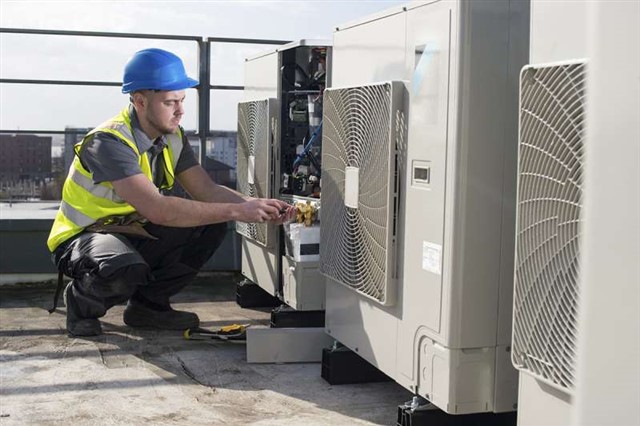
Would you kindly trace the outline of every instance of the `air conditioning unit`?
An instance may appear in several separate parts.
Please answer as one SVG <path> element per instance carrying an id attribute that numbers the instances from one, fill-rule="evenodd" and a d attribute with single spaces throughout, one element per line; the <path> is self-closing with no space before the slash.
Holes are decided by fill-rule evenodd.
<path id="1" fill-rule="evenodd" d="M 414 2 L 339 28 L 334 33 L 333 85 L 325 94 L 324 109 L 322 214 L 320 267 L 327 280 L 326 332 L 407 388 L 451 414 L 513 411 L 517 400 L 517 372 L 510 363 L 517 142 L 518 73 L 528 58 L 529 3 L 521 1 L 459 1 Z"/>
<path id="2" fill-rule="evenodd" d="M 637 139 L 640 89 L 637 77 L 640 73 L 638 19 L 640 12 L 639 4 L 620 2 L 556 2 L 534 1 L 532 5 L 530 64 L 522 69 L 520 81 L 518 180 L 512 363 L 520 372 L 518 425 L 638 424 L 640 417 L 637 401 L 640 393 L 638 355 L 638 272 L 633 285 L 629 280 L 631 270 L 637 270 L 638 248 L 638 208 L 635 219 L 615 212 L 623 206 L 638 205 L 637 146 L 623 141 Z M 587 235 L 603 234 L 596 231 L 621 220 L 626 233 L 615 238 L 615 247 L 607 247 Z M 602 208 L 612 190 L 624 199 L 617 208 L 613 202 Z M 635 317 L 635 332 L 624 333 L 631 311 Z M 619 64 L 611 61 L 629 52 L 636 52 Z M 635 308 L 632 295 L 617 297 L 635 287 Z M 635 156 L 635 164 L 624 167 L 625 158 Z M 615 263 L 606 253 L 617 249 Z M 612 333 L 621 336 L 607 343 L 607 335 Z M 616 316 L 628 319 L 620 323 L 613 320 Z"/>
<path id="3" fill-rule="evenodd" d="M 299 40 L 247 59 L 245 63 L 245 78 L 244 101 L 238 105 L 237 189 L 244 194 L 257 197 L 278 198 L 294 204 L 301 203 L 314 213 L 304 217 L 305 223 L 286 229 L 270 224 L 237 224 L 237 231 L 242 237 L 242 274 L 263 289 L 297 310 L 324 310 L 324 281 L 318 271 L 320 183 L 321 169 L 320 160 L 321 142 L 322 92 L 330 82 L 331 58 L 330 42 L 321 40 Z"/>

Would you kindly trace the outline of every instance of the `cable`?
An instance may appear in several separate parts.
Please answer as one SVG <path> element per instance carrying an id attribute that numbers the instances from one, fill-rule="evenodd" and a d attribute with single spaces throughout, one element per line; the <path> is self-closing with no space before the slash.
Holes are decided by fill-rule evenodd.
<path id="1" fill-rule="evenodd" d="M 296 169 L 296 168 L 305 157 L 305 156 L 309 156 L 309 160 L 311 161 L 320 174 L 320 169 L 319 165 L 313 156 L 309 155 L 309 150 L 313 145 L 318 137 L 318 136 L 322 129 L 323 121 L 321 120 L 319 125 L 315 132 L 312 135 L 309 141 L 300 154 L 296 158 L 293 163 L 292 171 Z"/>

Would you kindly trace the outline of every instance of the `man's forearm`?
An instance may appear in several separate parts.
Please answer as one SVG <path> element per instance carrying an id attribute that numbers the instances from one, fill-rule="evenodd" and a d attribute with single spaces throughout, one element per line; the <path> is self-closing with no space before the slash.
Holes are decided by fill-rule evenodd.
<path id="1" fill-rule="evenodd" d="M 199 201 L 213 203 L 213 202 L 230 203 L 240 203 L 251 199 L 251 197 L 246 196 L 232 189 L 225 186 L 219 185 L 212 181 L 203 169 L 199 165 L 191 168 L 183 172 L 177 176 L 179 181 L 192 198 Z"/>
<path id="2" fill-rule="evenodd" d="M 251 199 L 252 198 L 239 192 L 226 186 L 216 184 L 213 192 L 211 201 L 215 202 L 228 203 L 240 203 Z"/>
<path id="3" fill-rule="evenodd" d="M 155 207 L 153 209 L 153 213 L 148 214 L 147 218 L 152 222 L 159 225 L 175 227 L 191 227 L 223 222 L 237 220 L 239 216 L 239 206 L 237 202 L 227 202 L 217 203 L 205 202 L 169 196 L 162 196 Z"/>
<path id="4" fill-rule="evenodd" d="M 211 203 L 184 199 L 176 197 L 164 196 L 157 194 L 151 202 L 144 207 L 145 212 L 138 210 L 152 222 L 160 225 L 176 227 L 189 227 L 231 221 L 238 221 L 250 223 L 271 221 L 275 223 L 283 223 L 293 218 L 295 211 L 291 206 L 281 200 L 269 199 L 259 199 L 255 198 L 245 201 L 234 203 Z"/>
<path id="5" fill-rule="evenodd" d="M 283 201 L 272 199 L 263 199 L 246 197 L 228 188 L 216 185 L 208 179 L 197 178 L 203 174 L 202 169 L 193 167 L 193 173 L 184 172 L 181 176 L 187 185 L 182 185 L 186 188 L 195 200 L 162 195 L 148 178 L 142 174 L 138 174 L 112 182 L 115 191 L 124 200 L 131 205 L 143 216 L 153 223 L 165 226 L 180 227 L 189 227 L 231 221 L 239 221 L 249 223 L 271 221 L 280 223 L 291 218 L 293 212 L 289 205 Z"/>

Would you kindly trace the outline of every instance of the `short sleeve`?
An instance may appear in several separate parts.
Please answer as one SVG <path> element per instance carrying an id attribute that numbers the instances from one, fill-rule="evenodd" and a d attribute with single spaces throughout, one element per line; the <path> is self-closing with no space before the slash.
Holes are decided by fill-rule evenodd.
<path id="1" fill-rule="evenodd" d="M 113 135 L 106 133 L 97 133 L 92 140 L 86 142 L 80 153 L 80 159 L 82 163 L 93 175 L 94 183 L 109 182 L 119 180 L 131 176 L 142 173 L 138 161 L 138 157 L 132 148 Z"/>

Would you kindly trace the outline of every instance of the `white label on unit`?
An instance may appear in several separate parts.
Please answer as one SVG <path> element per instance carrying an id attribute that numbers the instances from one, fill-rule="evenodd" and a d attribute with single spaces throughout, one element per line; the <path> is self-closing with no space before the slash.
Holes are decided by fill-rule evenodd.
<path id="1" fill-rule="evenodd" d="M 345 206 L 352 208 L 358 208 L 359 188 L 359 168 L 355 167 L 347 166 L 345 170 L 345 189 L 344 200 Z"/>
<path id="2" fill-rule="evenodd" d="M 249 184 L 253 185 L 254 183 L 255 163 L 255 156 L 252 155 L 248 157 L 248 174 L 247 179 Z"/>
<path id="3" fill-rule="evenodd" d="M 441 273 L 441 264 L 442 246 L 440 245 L 424 241 L 423 242 L 422 268 L 427 271 L 440 275 Z"/>

